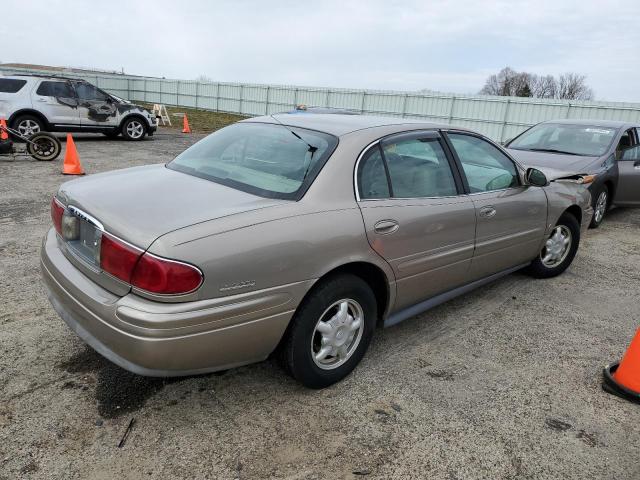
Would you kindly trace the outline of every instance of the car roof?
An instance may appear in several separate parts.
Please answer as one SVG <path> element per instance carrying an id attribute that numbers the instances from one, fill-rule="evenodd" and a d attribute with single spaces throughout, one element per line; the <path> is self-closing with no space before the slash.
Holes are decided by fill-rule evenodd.
<path id="1" fill-rule="evenodd" d="M 81 79 L 52 74 L 51 75 L 43 74 L 12 74 L 8 75 L 0 75 L 0 78 L 21 79 L 25 80 L 35 78 L 51 79 L 64 80 L 68 80 L 80 82 L 85 82 L 85 80 Z"/>
<path id="2" fill-rule="evenodd" d="M 588 119 L 560 119 L 556 120 L 551 120 L 540 123 L 547 124 L 562 124 L 577 125 L 594 126 L 614 128 L 619 128 L 636 126 L 637 124 L 621 121 L 608 120 Z"/>
<path id="3" fill-rule="evenodd" d="M 292 115 L 286 113 L 250 118 L 241 122 L 256 122 L 276 124 L 281 123 L 288 126 L 311 129 L 331 134 L 337 136 L 342 136 L 360 130 L 377 127 L 390 126 L 398 126 L 398 131 L 402 131 L 403 127 L 410 126 L 410 129 L 423 128 L 427 129 L 450 128 L 452 126 L 425 122 L 418 119 L 412 119 L 392 117 L 361 115 L 329 114 L 323 114 L 307 113 L 303 115 Z"/>

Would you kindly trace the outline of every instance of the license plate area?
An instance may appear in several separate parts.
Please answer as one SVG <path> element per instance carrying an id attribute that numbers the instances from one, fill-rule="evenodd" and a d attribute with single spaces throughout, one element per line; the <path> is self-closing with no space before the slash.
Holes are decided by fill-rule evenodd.
<path id="1" fill-rule="evenodd" d="M 83 213 L 73 208 L 69 208 L 69 212 L 74 216 L 79 225 L 77 238 L 67 240 L 68 248 L 81 259 L 95 267 L 99 267 L 100 263 L 100 249 L 102 233 L 102 229 L 101 225 Z"/>

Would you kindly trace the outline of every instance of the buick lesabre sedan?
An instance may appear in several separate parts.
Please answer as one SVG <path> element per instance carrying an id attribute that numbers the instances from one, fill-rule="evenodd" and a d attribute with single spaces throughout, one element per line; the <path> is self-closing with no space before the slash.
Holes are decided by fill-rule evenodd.
<path id="1" fill-rule="evenodd" d="M 547 172 L 551 169 L 557 174 L 567 175 L 576 174 L 587 174 L 591 176 L 589 187 L 592 197 L 594 212 L 590 227 L 595 228 L 599 226 L 609 208 L 613 205 L 628 207 L 640 206 L 640 125 L 617 121 L 591 120 L 556 120 L 537 124 L 524 132 L 507 144 L 510 153 L 524 165 L 534 167 Z"/>
<path id="2" fill-rule="evenodd" d="M 43 275 L 54 309 L 87 344 L 121 367 L 144 376 L 174 376 L 210 372 L 259 361 L 276 352 L 291 375 L 308 387 L 326 387 L 348 375 L 363 357 L 377 325 L 390 326 L 438 304 L 522 267 L 536 277 L 552 277 L 567 269 L 577 252 L 581 233 L 591 220 L 590 194 L 578 181 L 550 181 L 537 169 L 524 170 L 501 147 L 471 131 L 401 119 L 346 115 L 282 115 L 244 120 L 208 136 L 165 165 L 150 165 L 95 175 L 62 184 L 51 204 L 53 226 L 44 240 L 41 257 Z"/>

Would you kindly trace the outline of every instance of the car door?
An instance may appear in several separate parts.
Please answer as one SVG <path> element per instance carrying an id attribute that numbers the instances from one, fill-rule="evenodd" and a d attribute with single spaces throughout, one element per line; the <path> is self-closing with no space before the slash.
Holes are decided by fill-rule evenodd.
<path id="1" fill-rule="evenodd" d="M 620 150 L 617 156 L 618 169 L 619 175 L 617 189 L 614 200 L 615 204 L 622 206 L 640 206 L 640 128 L 636 128 L 632 130 L 635 137 L 635 145 L 625 149 Z"/>
<path id="2" fill-rule="evenodd" d="M 367 237 L 372 248 L 390 264 L 396 277 L 396 309 L 399 310 L 465 283 L 472 258 L 475 232 L 475 208 L 469 196 L 464 195 L 459 174 L 452 166 L 452 161 L 438 131 L 421 131 L 395 135 L 381 140 L 368 148 L 357 163 L 357 198 L 365 224 Z"/>
<path id="3" fill-rule="evenodd" d="M 33 106 L 44 115 L 51 124 L 62 126 L 78 126 L 80 123 L 79 119 L 77 99 L 73 88 L 70 82 L 65 80 L 43 80 L 38 86 L 33 96 Z"/>
<path id="4" fill-rule="evenodd" d="M 119 121 L 119 116 L 117 106 L 111 97 L 106 93 L 89 83 L 85 82 L 75 82 L 75 89 L 79 103 L 79 114 L 82 127 L 105 127 L 110 128 L 118 125 Z"/>
<path id="5" fill-rule="evenodd" d="M 459 131 L 448 131 L 446 136 L 463 173 L 463 181 L 475 206 L 477 219 L 475 249 L 470 271 L 470 279 L 475 280 L 527 263 L 538 255 L 545 235 L 547 216 L 547 197 L 542 188 L 523 185 L 515 162 L 491 142 L 481 136 Z"/>

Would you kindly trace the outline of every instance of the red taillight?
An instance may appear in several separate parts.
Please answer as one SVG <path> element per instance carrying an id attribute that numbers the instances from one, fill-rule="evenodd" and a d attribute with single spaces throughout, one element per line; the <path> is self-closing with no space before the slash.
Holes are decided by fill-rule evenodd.
<path id="1" fill-rule="evenodd" d="M 129 284 L 135 265 L 144 251 L 119 240 L 106 233 L 102 234 L 100 249 L 100 267 L 105 271 Z"/>
<path id="2" fill-rule="evenodd" d="M 159 294 L 184 294 L 192 291 L 198 288 L 202 282 L 203 277 L 199 269 L 189 264 L 161 258 L 151 254 L 145 253 L 138 262 L 131 278 L 131 284 L 136 287 L 149 292 Z"/>
<path id="3" fill-rule="evenodd" d="M 188 264 L 155 256 L 116 238 L 105 232 L 102 236 L 100 254 L 100 267 L 105 271 L 127 283 L 139 289 L 152 293 L 166 295 L 174 295 L 188 293 L 196 289 L 201 285 L 203 277 L 199 269 Z"/>
<path id="4" fill-rule="evenodd" d="M 51 202 L 51 215 L 54 226 L 59 235 L 62 233 L 62 217 L 66 207 L 59 202 L 54 195 Z"/>

